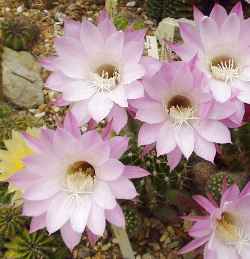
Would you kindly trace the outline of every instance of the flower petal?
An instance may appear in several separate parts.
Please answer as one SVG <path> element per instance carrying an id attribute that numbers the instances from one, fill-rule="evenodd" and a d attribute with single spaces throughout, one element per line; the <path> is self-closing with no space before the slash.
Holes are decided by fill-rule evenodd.
<path id="1" fill-rule="evenodd" d="M 157 154 L 158 156 L 169 153 L 170 152 L 174 150 L 176 146 L 176 143 L 174 131 L 175 131 L 174 127 L 170 124 L 166 122 L 165 122 L 163 126 L 161 128 L 159 134 L 157 138 L 156 146 Z"/>
<path id="2" fill-rule="evenodd" d="M 175 139 L 178 146 L 182 152 L 184 156 L 188 159 L 191 155 L 194 149 L 194 131 L 192 127 L 188 125 L 187 126 L 183 126 L 175 130 Z"/>
<path id="3" fill-rule="evenodd" d="M 120 206 L 117 203 L 117 205 L 114 209 L 110 210 L 105 210 L 105 216 L 108 221 L 112 224 L 122 228 L 125 228 L 125 218 L 122 210 Z"/>
<path id="4" fill-rule="evenodd" d="M 73 230 L 69 222 L 67 222 L 61 229 L 61 235 L 63 240 L 68 248 L 72 251 L 75 246 L 79 243 L 80 243 L 81 238 L 82 234 L 74 231 Z"/>
<path id="5" fill-rule="evenodd" d="M 103 164 L 99 167 L 96 168 L 96 173 L 97 177 L 104 181 L 113 181 L 119 178 L 122 174 L 124 169 L 124 165 L 119 161 L 115 159 L 109 159 Z"/>
<path id="6" fill-rule="evenodd" d="M 95 189 L 93 194 L 93 198 L 96 203 L 97 204 L 104 209 L 112 209 L 117 205 L 116 200 L 113 194 L 111 189 L 107 183 L 103 181 L 98 180 L 95 185 Z"/>
<path id="7" fill-rule="evenodd" d="M 102 120 L 108 115 L 111 110 L 113 106 L 113 102 L 104 94 L 95 94 L 91 99 L 88 104 L 88 108 L 89 112 L 92 117 L 96 122 L 100 122 Z"/>
<path id="8" fill-rule="evenodd" d="M 144 123 L 140 129 L 139 131 L 138 138 L 138 144 L 141 145 L 146 145 L 151 144 L 155 142 L 156 142 L 157 138 L 158 138 L 159 132 L 162 126 L 162 124 L 150 124 Z"/>
<path id="9" fill-rule="evenodd" d="M 96 235 L 101 236 L 103 235 L 105 229 L 106 221 L 105 223 L 105 218 L 104 209 L 98 206 L 94 203 L 93 203 L 88 220 L 88 221 L 87 225 L 91 232 Z"/>

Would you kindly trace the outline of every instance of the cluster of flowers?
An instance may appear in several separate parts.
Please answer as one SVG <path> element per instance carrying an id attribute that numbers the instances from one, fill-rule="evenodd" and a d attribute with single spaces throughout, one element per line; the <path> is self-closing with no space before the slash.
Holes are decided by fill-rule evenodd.
<path id="1" fill-rule="evenodd" d="M 139 145 L 156 145 L 157 155 L 167 155 L 170 168 L 175 169 L 183 155 L 187 160 L 193 153 L 213 163 L 216 152 L 216 144 L 231 143 L 230 128 L 240 127 L 245 113 L 244 103 L 250 104 L 250 19 L 244 19 L 241 5 L 239 2 L 228 15 L 221 5 L 215 5 L 209 17 L 205 16 L 198 10 L 194 8 L 194 24 L 181 23 L 180 28 L 183 44 L 171 46 L 183 61 L 165 63 L 143 55 L 145 30 L 118 32 L 105 12 L 101 13 L 97 26 L 84 19 L 83 23 L 66 20 L 64 36 L 56 39 L 55 44 L 57 55 L 43 60 L 42 65 L 52 72 L 46 83 L 47 88 L 61 93 L 55 104 L 63 106 L 70 105 L 70 110 L 65 119 L 63 127 L 59 127 L 55 130 L 41 129 L 37 135 L 26 133 L 22 136 L 27 148 L 18 150 L 23 161 L 16 175 L 16 170 L 12 170 L 9 182 L 23 190 L 23 214 L 32 217 L 31 232 L 46 227 L 50 234 L 60 229 L 66 245 L 72 249 L 79 241 L 84 230 L 92 241 L 103 234 L 106 220 L 122 228 L 125 224 L 122 211 L 116 199 L 133 199 L 137 194 L 130 179 L 143 177 L 149 175 L 146 171 L 137 167 L 123 165 L 118 159 L 127 150 L 128 138 L 119 136 L 109 139 L 93 130 L 81 134 L 80 125 L 93 122 L 99 123 L 105 118 L 110 128 L 118 134 L 127 125 L 128 113 L 136 119 L 143 122 L 139 132 L 138 141 Z M 181 250 L 182 253 L 188 252 L 206 243 L 205 259 L 240 258 L 250 258 L 249 185 L 240 193 L 236 185 L 224 191 L 220 207 L 203 197 L 196 195 L 195 200 L 210 214 L 209 216 L 188 218 L 196 222 L 189 233 L 195 240 Z M 6 150 L 0 154 L 2 160 L 7 160 Z M 7 161 L 5 167 L 10 166 Z"/>

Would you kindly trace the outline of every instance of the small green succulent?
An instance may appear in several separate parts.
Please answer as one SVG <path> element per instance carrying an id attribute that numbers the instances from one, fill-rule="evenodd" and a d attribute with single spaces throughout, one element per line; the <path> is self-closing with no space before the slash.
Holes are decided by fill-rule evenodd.
<path id="1" fill-rule="evenodd" d="M 7 250 L 5 254 L 5 258 L 10 259 L 50 259 L 55 258 L 54 255 L 56 248 L 55 239 L 51 236 L 50 236 L 44 231 L 40 231 L 30 234 L 25 228 L 23 231 L 8 243 L 6 245 Z"/>
<path id="2" fill-rule="evenodd" d="M 0 182 L 0 206 L 6 205 L 10 204 L 15 193 L 13 192 L 8 192 L 8 184 L 6 183 Z"/>
<path id="3" fill-rule="evenodd" d="M 17 19 L 3 21 L 1 24 L 1 29 L 3 44 L 4 46 L 8 47 L 17 51 L 30 49 L 38 38 L 39 34 L 39 30 L 37 26 L 24 19 L 16 18 Z"/>
<path id="4" fill-rule="evenodd" d="M 224 172 L 221 172 L 211 176 L 208 182 L 207 186 L 207 190 L 211 195 L 212 193 L 213 198 L 217 201 L 220 199 L 222 191 L 224 178 L 226 178 L 228 186 L 234 183 L 234 180 L 232 176 Z"/>
<path id="5" fill-rule="evenodd" d="M 135 208 L 131 207 L 126 207 L 124 208 L 124 212 L 126 223 L 126 229 L 130 238 L 135 236 L 138 231 L 139 230 L 141 225 L 140 222 L 140 217 L 137 210 Z"/>
<path id="6" fill-rule="evenodd" d="M 0 235 L 6 238 L 11 238 L 15 236 L 17 234 L 16 233 L 20 232 L 25 225 L 26 220 L 25 219 L 22 215 L 21 217 L 21 208 L 18 207 L 18 208 L 13 207 L 9 206 L 11 207 L 6 207 L 0 208 Z"/>

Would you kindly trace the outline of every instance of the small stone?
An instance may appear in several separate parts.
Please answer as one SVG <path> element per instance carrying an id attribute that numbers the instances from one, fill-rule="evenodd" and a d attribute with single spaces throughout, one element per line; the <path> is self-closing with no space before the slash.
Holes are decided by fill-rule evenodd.
<path id="1" fill-rule="evenodd" d="M 152 255 L 148 253 L 146 255 L 145 253 L 142 257 L 142 259 L 153 259 Z"/>
<path id="2" fill-rule="evenodd" d="M 128 7 L 135 7 L 136 5 L 136 1 L 130 1 L 125 5 Z"/>
<path id="3" fill-rule="evenodd" d="M 35 114 L 36 119 L 37 118 L 41 118 L 44 117 L 46 113 L 44 112 L 39 113 Z"/>
<path id="4" fill-rule="evenodd" d="M 23 12 L 24 6 L 20 6 L 16 9 L 17 13 L 19 13 Z"/>
<path id="5" fill-rule="evenodd" d="M 20 107 L 27 108 L 32 108 L 33 106 L 37 106 L 43 103 L 44 99 L 43 94 L 43 82 L 40 75 L 41 67 L 35 59 L 30 53 L 23 51 L 17 52 L 8 48 L 4 48 L 3 51 L 2 72 L 3 82 L 3 93 L 6 98 L 14 104 Z"/>

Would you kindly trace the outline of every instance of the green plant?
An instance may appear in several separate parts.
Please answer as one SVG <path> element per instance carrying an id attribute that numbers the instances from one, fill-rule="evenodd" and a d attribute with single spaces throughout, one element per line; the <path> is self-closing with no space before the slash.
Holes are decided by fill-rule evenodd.
<path id="1" fill-rule="evenodd" d="M 54 255 L 56 248 L 55 239 L 51 236 L 50 236 L 44 231 L 40 231 L 30 234 L 25 228 L 23 231 L 8 243 L 6 245 L 7 251 L 5 254 L 6 258 L 13 259 L 50 259 L 55 258 Z"/>
<path id="2" fill-rule="evenodd" d="M 124 16 L 118 15 L 120 16 L 115 16 L 113 20 L 115 25 L 118 30 L 124 30 L 128 27 L 129 21 L 128 23 L 128 18 L 127 20 Z"/>
<path id="3" fill-rule="evenodd" d="M 214 199 L 218 201 L 220 199 L 222 191 L 223 186 L 223 182 L 226 177 L 227 184 L 230 185 L 234 183 L 234 178 L 230 175 L 225 172 L 221 172 L 211 176 L 208 182 L 207 187 L 207 191 L 212 195 Z"/>
<path id="4" fill-rule="evenodd" d="M 187 18 L 192 19 L 193 17 L 193 5 L 195 5 L 203 10 L 206 5 L 207 0 L 206 1 L 202 0 L 149 0 L 147 6 L 148 15 L 152 18 L 153 18 L 158 22 L 160 22 L 163 18 L 167 17 L 178 18 Z"/>
<path id="5" fill-rule="evenodd" d="M 0 182 L 0 207 L 4 205 L 6 205 L 10 204 L 12 199 L 14 195 L 14 192 L 9 193 L 8 190 L 8 184 L 6 183 Z"/>
<path id="6" fill-rule="evenodd" d="M 30 49 L 38 38 L 39 34 L 39 30 L 37 26 L 27 20 L 23 18 L 15 18 L 17 19 L 3 21 L 1 24 L 1 30 L 2 34 L 3 44 L 4 45 L 17 51 Z"/>
<path id="7" fill-rule="evenodd" d="M 16 233 L 20 232 L 25 225 L 25 219 L 22 215 L 21 217 L 21 209 L 19 206 L 18 208 L 12 207 L 8 207 L 4 208 L 1 208 L 0 211 L 0 235 L 6 238 L 11 238 L 15 236 L 17 234 Z"/>
<path id="8" fill-rule="evenodd" d="M 138 232 L 140 228 L 141 224 L 140 219 L 140 217 L 137 210 L 135 208 L 126 206 L 124 209 L 124 213 L 126 222 L 126 229 L 130 237 L 134 237 Z"/>

